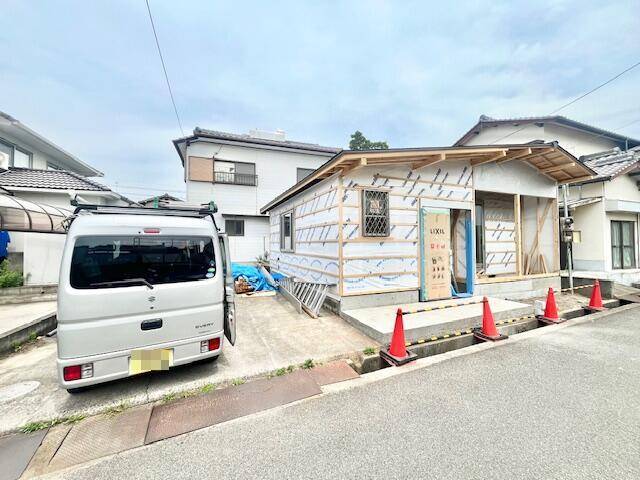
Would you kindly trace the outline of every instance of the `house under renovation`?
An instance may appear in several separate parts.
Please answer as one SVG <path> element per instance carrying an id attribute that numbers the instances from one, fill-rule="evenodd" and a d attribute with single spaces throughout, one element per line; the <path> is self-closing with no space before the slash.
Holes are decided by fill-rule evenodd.
<path id="1" fill-rule="evenodd" d="M 558 184 L 590 179 L 594 172 L 555 143 L 534 143 L 526 145 L 476 146 L 358 151 L 341 151 L 310 175 L 264 206 L 260 212 L 270 214 L 271 267 L 283 274 L 306 281 L 331 285 L 329 298 L 343 310 L 360 306 L 386 305 L 435 300 L 473 294 L 520 298 L 545 294 L 547 287 L 560 287 L 559 233 L 557 194 Z"/>

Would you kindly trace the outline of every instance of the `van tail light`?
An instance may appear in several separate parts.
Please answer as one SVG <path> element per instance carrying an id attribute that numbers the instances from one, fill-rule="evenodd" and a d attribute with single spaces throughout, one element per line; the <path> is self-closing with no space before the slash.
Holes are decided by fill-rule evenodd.
<path id="1" fill-rule="evenodd" d="M 160 233 L 160 229 L 158 228 L 144 228 L 144 230 L 143 230 L 145 234 L 158 234 Z"/>
<path id="2" fill-rule="evenodd" d="M 63 372 L 63 377 L 65 381 L 71 381 L 93 377 L 93 363 L 89 363 L 85 364 L 68 366 L 64 367 Z"/>
<path id="3" fill-rule="evenodd" d="M 200 348 L 201 353 L 205 353 L 207 352 L 216 350 L 220 348 L 220 338 L 218 337 L 219 338 L 215 338 L 207 340 L 201 341 Z"/>

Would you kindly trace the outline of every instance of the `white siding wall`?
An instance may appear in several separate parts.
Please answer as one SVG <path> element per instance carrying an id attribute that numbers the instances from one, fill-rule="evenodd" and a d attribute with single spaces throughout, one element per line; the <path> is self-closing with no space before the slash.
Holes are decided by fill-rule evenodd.
<path id="1" fill-rule="evenodd" d="M 271 265 L 278 271 L 287 275 L 309 281 L 337 285 L 339 277 L 338 256 L 338 222 L 339 218 L 338 177 L 334 176 L 306 190 L 270 212 Z M 280 251 L 280 215 L 292 210 L 294 217 L 293 227 L 295 235 L 294 252 Z M 335 285 L 331 291 L 337 291 Z"/>
<path id="2" fill-rule="evenodd" d="M 475 167 L 473 173 L 474 187 L 476 190 L 500 193 L 517 194 L 551 198 L 556 198 L 557 194 L 557 186 L 556 182 L 540 174 L 538 170 L 526 163 L 515 160 L 501 164 L 492 163 L 480 165 Z"/>
<path id="3" fill-rule="evenodd" d="M 6 140 L 27 150 L 33 154 L 32 163 L 32 168 L 37 169 L 46 169 L 48 161 L 66 169 L 74 171 L 61 161 L 53 157 L 14 137 L 4 132 L 0 132 L 0 138 Z"/>
<path id="4" fill-rule="evenodd" d="M 558 141 L 559 145 L 577 157 L 584 155 L 604 151 L 612 148 L 618 144 L 609 139 L 577 130 L 553 124 L 546 124 L 539 126 L 529 124 L 525 125 L 501 125 L 493 127 L 486 127 L 478 134 L 473 136 L 465 145 L 477 145 L 502 144 L 512 144 L 527 143 L 535 140 L 552 141 Z M 505 138 L 500 138 L 513 133 L 513 134 Z"/>
<path id="5" fill-rule="evenodd" d="M 233 185 L 216 183 L 187 181 L 187 202 L 201 204 L 214 200 L 222 214 L 250 215 L 259 215 L 260 208 L 297 182 L 296 177 L 298 167 L 314 169 L 326 162 L 332 155 L 326 155 L 263 149 L 201 142 L 190 144 L 187 150 L 187 156 L 214 157 L 221 161 L 232 161 L 254 163 L 257 177 L 257 187 L 240 185 Z"/>
<path id="6" fill-rule="evenodd" d="M 574 222 L 575 230 L 581 231 L 581 243 L 573 243 L 573 262 L 575 270 L 600 271 L 605 270 L 606 261 L 605 254 L 605 243 L 610 244 L 610 239 L 606 240 L 610 233 L 610 229 L 607 223 L 604 208 L 604 201 L 580 207 L 574 210 Z M 563 243 L 561 248 L 565 248 Z"/>
<path id="7" fill-rule="evenodd" d="M 269 251 L 269 221 L 268 217 L 252 217 L 230 216 L 223 216 L 224 218 L 244 220 L 244 236 L 229 236 L 230 254 L 234 262 L 249 263 L 255 263 L 256 257 L 260 256 Z M 224 224 L 219 227 L 224 230 Z"/>

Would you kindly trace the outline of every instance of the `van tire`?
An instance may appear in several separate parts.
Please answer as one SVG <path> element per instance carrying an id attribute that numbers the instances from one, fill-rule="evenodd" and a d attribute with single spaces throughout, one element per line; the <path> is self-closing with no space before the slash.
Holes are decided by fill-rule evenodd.
<path id="1" fill-rule="evenodd" d="M 199 361 L 198 363 L 203 363 L 201 364 L 210 363 L 214 363 L 218 361 L 219 357 L 219 355 L 216 355 L 216 356 L 205 358 Z"/>
<path id="2" fill-rule="evenodd" d="M 73 395 L 84 392 L 89 388 L 87 387 L 78 387 L 76 388 L 71 388 L 67 389 L 67 391 L 68 393 Z"/>

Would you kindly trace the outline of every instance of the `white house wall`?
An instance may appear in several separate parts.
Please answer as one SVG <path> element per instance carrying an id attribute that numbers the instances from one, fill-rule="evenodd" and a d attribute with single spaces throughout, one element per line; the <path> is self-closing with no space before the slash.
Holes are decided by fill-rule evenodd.
<path id="1" fill-rule="evenodd" d="M 0 138 L 1 138 L 19 146 L 29 151 L 33 154 L 31 168 L 38 169 L 47 169 L 47 164 L 51 162 L 65 169 L 74 170 L 66 165 L 61 161 L 43 152 L 29 144 L 11 135 L 4 132 L 0 132 Z"/>
<path id="2" fill-rule="evenodd" d="M 473 136 L 465 145 L 516 144 L 527 143 L 537 140 L 542 140 L 546 142 L 558 141 L 559 145 L 577 157 L 584 155 L 600 152 L 610 149 L 619 144 L 604 137 L 549 123 L 539 126 L 535 124 L 519 125 L 500 125 L 493 127 L 484 126 L 482 131 L 478 134 Z"/>
<path id="3" fill-rule="evenodd" d="M 574 243 L 572 247 L 573 265 L 576 270 L 597 271 L 601 271 L 605 270 L 606 259 L 605 256 L 605 239 L 610 233 L 609 227 L 606 223 L 606 218 L 604 208 L 604 201 L 599 202 L 577 208 L 573 212 L 575 230 L 581 231 L 581 243 Z M 563 243 L 562 248 L 566 248 Z"/>
<path id="4" fill-rule="evenodd" d="M 537 169 L 523 162 L 515 160 L 501 164 L 493 163 L 484 164 L 474 167 L 474 189 L 481 191 L 527 195 L 540 197 L 557 198 L 557 185 L 555 181 L 540 174 Z"/>
<path id="5" fill-rule="evenodd" d="M 250 217 L 230 216 L 224 215 L 223 219 L 236 219 L 244 221 L 244 236 L 228 236 L 229 241 L 230 255 L 234 262 L 245 263 L 255 263 L 257 258 L 269 251 L 270 247 L 269 243 L 270 229 L 269 219 L 266 217 Z"/>
<path id="6" fill-rule="evenodd" d="M 297 168 L 315 169 L 327 161 L 333 155 L 316 152 L 288 151 L 219 144 L 201 141 L 190 144 L 187 149 L 187 164 L 189 156 L 211 158 L 215 156 L 215 160 L 254 163 L 257 177 L 257 187 L 253 186 L 191 181 L 187 179 L 187 202 L 199 204 L 215 200 L 221 214 L 258 215 L 261 207 L 290 187 L 297 183 Z"/>
<path id="7" fill-rule="evenodd" d="M 367 166 L 348 173 L 344 176 L 343 231 L 343 294 L 375 293 L 395 290 L 418 289 L 420 284 L 418 211 L 420 207 L 436 207 L 470 209 L 473 205 L 473 179 L 468 161 L 442 163 L 412 171 L 409 166 L 378 167 Z M 389 191 L 390 215 L 390 237 L 377 239 L 361 236 L 361 191 L 369 188 Z"/>
<path id="8" fill-rule="evenodd" d="M 338 218 L 339 214 L 338 177 L 334 176 L 321 182 L 289 200 L 270 212 L 270 262 L 272 267 L 283 274 L 307 281 L 333 285 L 332 291 L 336 291 L 339 278 L 338 252 L 339 248 Z M 294 214 L 293 226 L 295 235 L 294 252 L 280 251 L 280 218 L 282 214 L 292 210 Z"/>

